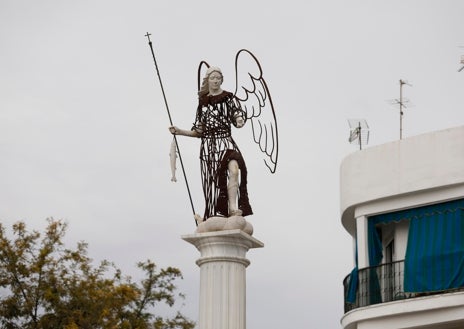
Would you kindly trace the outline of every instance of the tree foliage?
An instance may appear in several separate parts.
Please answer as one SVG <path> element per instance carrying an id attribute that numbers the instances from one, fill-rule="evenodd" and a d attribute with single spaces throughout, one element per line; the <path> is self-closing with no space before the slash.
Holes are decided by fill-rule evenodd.
<path id="1" fill-rule="evenodd" d="M 18 222 L 12 226 L 13 237 L 8 239 L 4 225 L 0 225 L 0 327 L 6 329 L 116 329 L 193 329 L 195 324 L 180 313 L 171 318 L 154 314 L 157 305 L 161 303 L 173 306 L 177 297 L 184 297 L 176 292 L 175 280 L 182 278 L 181 273 L 178 269 L 170 267 L 159 270 L 151 260 L 137 263 L 138 268 L 145 274 L 141 282 L 133 282 L 130 277 L 123 276 L 120 270 L 106 260 L 95 266 L 88 255 L 86 243 L 80 242 L 74 250 L 65 248 L 63 240 L 67 227 L 66 223 L 50 219 L 43 235 L 36 231 L 28 231 L 24 222 Z"/>

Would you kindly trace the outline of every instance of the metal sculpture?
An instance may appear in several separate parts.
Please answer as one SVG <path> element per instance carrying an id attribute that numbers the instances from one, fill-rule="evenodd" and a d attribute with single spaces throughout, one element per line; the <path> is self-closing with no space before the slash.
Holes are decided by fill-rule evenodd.
<path id="1" fill-rule="evenodd" d="M 276 116 L 268 87 L 263 77 L 261 66 L 256 58 L 250 51 L 243 49 L 237 53 L 235 60 L 235 92 L 232 93 L 221 89 L 223 78 L 222 71 L 217 67 L 212 67 L 203 60 L 200 64 L 198 70 L 198 103 L 194 126 L 189 130 L 184 130 L 172 125 L 169 129 L 172 134 L 201 138 L 200 155 L 202 184 L 205 201 L 205 210 L 203 218 L 195 214 L 197 223 L 214 216 L 224 217 L 237 216 L 247 216 L 253 213 L 249 202 L 247 190 L 247 169 L 242 154 L 232 136 L 231 129 L 232 125 L 238 128 L 243 127 L 248 120 L 251 124 L 254 141 L 264 156 L 264 161 L 271 173 L 275 173 L 278 159 L 278 136 Z"/>

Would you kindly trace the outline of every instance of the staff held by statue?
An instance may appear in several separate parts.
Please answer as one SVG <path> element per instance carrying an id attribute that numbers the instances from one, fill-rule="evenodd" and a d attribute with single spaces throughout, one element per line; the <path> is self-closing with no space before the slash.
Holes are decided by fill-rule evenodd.
<path id="1" fill-rule="evenodd" d="M 159 71 L 151 39 L 150 38 L 151 34 L 147 32 L 145 36 L 148 38 L 149 45 L 152 55 L 156 71 L 159 81 L 166 108 L 168 115 L 169 120 L 171 127 L 173 124 L 172 119 L 169 108 L 164 89 L 161 77 Z M 187 190 L 193 214 L 196 214 L 194 207 L 190 190 L 182 158 L 175 134 L 173 140 L 173 146 L 175 143 L 175 147 L 171 147 L 171 155 L 170 153 L 171 158 L 177 156 L 172 152 L 176 150 L 178 154 Z M 172 180 L 175 181 L 175 176 L 173 172 Z"/>

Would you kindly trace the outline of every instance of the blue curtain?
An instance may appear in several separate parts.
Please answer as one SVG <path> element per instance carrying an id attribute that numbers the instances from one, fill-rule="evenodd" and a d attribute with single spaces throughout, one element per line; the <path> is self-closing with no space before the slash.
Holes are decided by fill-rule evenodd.
<path id="1" fill-rule="evenodd" d="M 368 248 L 369 264 L 370 268 L 368 274 L 368 287 L 369 303 L 370 305 L 380 303 L 382 302 L 381 295 L 380 286 L 376 269 L 375 267 L 379 265 L 383 257 L 382 246 L 382 242 L 377 231 L 376 226 L 377 222 L 372 219 L 368 219 Z"/>
<path id="2" fill-rule="evenodd" d="M 379 265 L 383 257 L 382 248 L 382 243 L 376 229 L 376 222 L 373 220 L 368 220 L 368 245 L 369 251 L 368 255 L 369 259 L 369 266 L 371 267 Z M 378 277 L 375 268 L 368 269 L 368 275 L 369 303 L 372 304 L 381 303 L 381 298 L 380 287 Z M 355 303 L 359 280 L 358 269 L 357 240 L 356 242 L 356 265 L 350 274 L 349 281 L 348 292 L 345 300 L 350 303 Z"/>
<path id="3" fill-rule="evenodd" d="M 406 292 L 429 292 L 464 287 L 464 199 L 449 202 L 373 216 L 369 220 L 372 225 L 383 223 L 398 222 L 402 220 L 410 220 L 408 240 L 405 259 L 404 288 Z M 374 231 L 371 231 L 369 240 L 370 258 L 372 249 L 372 261 L 371 266 L 375 266 L 375 261 L 380 255 Z"/>
<path id="4" fill-rule="evenodd" d="M 355 267 L 350 274 L 349 279 L 348 286 L 348 290 L 347 294 L 345 298 L 345 301 L 349 303 L 356 303 L 356 298 L 357 294 L 359 277 L 358 276 L 358 252 L 357 241 L 356 239 L 355 262 Z"/>
<path id="5" fill-rule="evenodd" d="M 358 286 L 359 277 L 358 276 L 358 267 L 357 264 L 350 274 L 349 279 L 348 287 L 348 291 L 345 300 L 347 301 L 346 302 L 354 304 L 356 301 Z"/>
<path id="6" fill-rule="evenodd" d="M 375 266 L 379 265 L 383 257 L 382 246 L 382 242 L 376 229 L 376 225 L 378 222 L 374 219 L 370 218 L 368 221 L 368 236 L 369 266 Z"/>
<path id="7" fill-rule="evenodd" d="M 431 292 L 464 287 L 464 199 L 451 202 L 416 209 L 415 215 L 411 216 L 405 262 L 404 287 L 406 292 Z"/>

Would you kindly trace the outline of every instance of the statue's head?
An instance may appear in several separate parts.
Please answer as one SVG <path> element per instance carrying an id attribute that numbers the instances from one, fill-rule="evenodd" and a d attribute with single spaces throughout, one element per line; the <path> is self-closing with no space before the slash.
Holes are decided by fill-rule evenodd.
<path id="1" fill-rule="evenodd" d="M 221 69 L 219 67 L 215 67 L 211 66 L 207 70 L 205 75 L 200 89 L 198 93 L 199 96 L 205 95 L 209 93 L 210 86 L 214 88 L 215 87 L 219 88 L 221 85 L 223 81 L 223 77 Z"/>
<path id="2" fill-rule="evenodd" d="M 216 72 L 216 74 L 219 74 L 223 80 L 223 77 L 221 69 L 219 67 L 215 67 L 211 66 L 212 67 L 209 67 L 205 75 L 205 78 L 209 78 L 212 74 Z"/>

